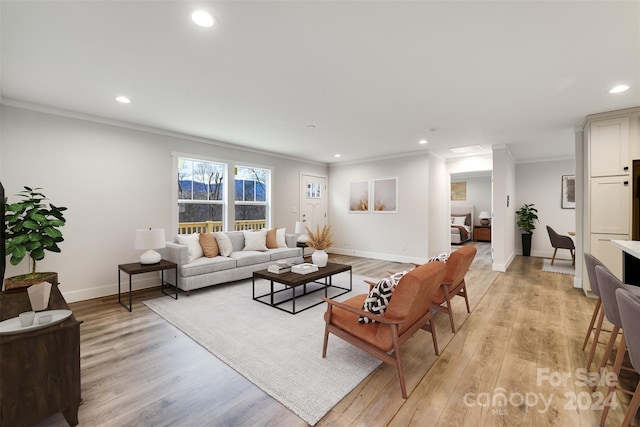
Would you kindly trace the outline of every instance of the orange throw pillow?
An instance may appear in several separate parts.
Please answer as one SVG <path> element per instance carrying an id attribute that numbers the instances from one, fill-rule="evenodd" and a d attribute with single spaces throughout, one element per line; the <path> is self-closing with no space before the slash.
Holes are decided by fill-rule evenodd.
<path id="1" fill-rule="evenodd" d="M 211 233 L 200 233 L 199 238 L 199 242 L 202 248 L 204 255 L 209 258 L 219 256 L 219 250 L 215 236 Z"/>
<path id="2" fill-rule="evenodd" d="M 273 249 L 278 247 L 276 237 L 276 233 L 277 229 L 276 228 L 272 228 L 272 229 L 267 230 L 266 239 L 266 247 L 269 249 Z"/>

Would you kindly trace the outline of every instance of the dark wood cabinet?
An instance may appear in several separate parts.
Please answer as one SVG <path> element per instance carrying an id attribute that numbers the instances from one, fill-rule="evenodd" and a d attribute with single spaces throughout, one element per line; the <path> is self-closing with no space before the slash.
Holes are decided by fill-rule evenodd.
<path id="1" fill-rule="evenodd" d="M 491 226 L 474 226 L 473 232 L 473 236 L 475 241 L 480 241 L 491 242 Z"/>
<path id="2" fill-rule="evenodd" d="M 72 315 L 63 322 L 41 329 L 19 334 L 0 336 L 0 425 L 16 427 L 32 425 L 60 411 L 71 426 L 78 425 L 78 409 L 81 401 L 80 388 L 80 322 Z M 16 292 L 0 292 L 0 320 L 6 320 L 18 316 L 19 313 L 32 310 L 27 292 L 24 290 Z M 55 284 L 52 288 L 48 309 L 68 309 L 68 305 Z"/>

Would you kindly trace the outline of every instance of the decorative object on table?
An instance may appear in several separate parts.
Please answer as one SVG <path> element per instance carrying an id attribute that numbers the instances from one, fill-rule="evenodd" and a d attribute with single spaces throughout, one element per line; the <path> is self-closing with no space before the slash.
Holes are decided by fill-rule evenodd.
<path id="1" fill-rule="evenodd" d="M 295 232 L 298 236 L 297 242 L 302 243 L 306 243 L 308 239 L 308 237 L 306 233 L 307 228 L 306 227 L 306 222 L 302 221 L 297 221 L 295 224 Z"/>
<path id="2" fill-rule="evenodd" d="M 491 215 L 486 211 L 481 211 L 478 217 L 480 220 L 480 224 L 483 226 L 489 226 L 490 224 Z"/>
<path id="3" fill-rule="evenodd" d="M 5 280 L 5 290 L 29 286 L 46 280 L 57 284 L 57 273 L 46 272 L 36 273 L 36 262 L 45 258 L 45 251 L 62 252 L 58 244 L 63 241 L 62 232 L 58 229 L 67 223 L 62 213 L 68 208 L 57 206 L 49 202 L 45 195 L 40 192 L 41 188 L 33 188 L 25 186 L 23 191 L 17 194 L 23 200 L 10 204 L 3 200 L 4 216 L 5 252 L 10 258 L 11 265 L 18 265 L 28 254 L 32 271 L 27 274 L 12 277 Z"/>
<path id="4" fill-rule="evenodd" d="M 319 266 L 315 264 L 308 263 L 305 263 L 301 264 L 295 265 L 291 267 L 291 271 L 294 273 L 301 274 L 308 274 L 317 271 Z M 326 267 L 326 262 L 325 265 Z"/>
<path id="5" fill-rule="evenodd" d="M 517 226 L 524 232 L 522 235 L 522 246 L 523 256 L 530 256 L 531 250 L 532 234 L 535 227 L 535 223 L 538 219 L 537 210 L 534 206 L 534 204 L 524 204 L 520 209 L 516 211 L 517 219 Z"/>
<path id="6" fill-rule="evenodd" d="M 27 311 L 29 312 L 24 312 L 19 314 L 19 320 L 21 327 L 27 327 L 32 325 L 34 321 L 35 316 L 35 312 L 33 311 Z"/>
<path id="7" fill-rule="evenodd" d="M 166 247 L 165 240 L 164 229 L 154 229 L 151 228 L 147 229 L 136 229 L 135 249 L 146 251 L 141 255 L 139 260 L 141 264 L 155 264 L 161 261 L 161 254 L 152 249 L 158 249 Z"/>
<path id="8" fill-rule="evenodd" d="M 562 175 L 562 188 L 561 209 L 575 209 L 576 205 L 575 200 L 575 175 Z"/>
<path id="9" fill-rule="evenodd" d="M 43 282 L 36 285 L 30 286 L 27 290 L 32 309 L 34 311 L 40 311 L 45 310 L 48 306 L 51 292 L 52 284 L 48 282 Z"/>
<path id="10" fill-rule="evenodd" d="M 331 227 L 325 224 L 322 229 L 317 225 L 315 234 L 307 227 L 307 231 L 309 238 L 306 245 L 316 250 L 312 255 L 312 263 L 320 267 L 324 267 L 327 265 L 328 255 L 325 251 L 327 248 L 331 247 L 333 243 L 331 233 Z"/>
<path id="11" fill-rule="evenodd" d="M 272 264 L 267 268 L 268 272 L 272 273 L 279 274 L 292 271 L 292 267 L 296 264 L 294 262 L 285 260 L 279 260 L 274 264 Z"/>

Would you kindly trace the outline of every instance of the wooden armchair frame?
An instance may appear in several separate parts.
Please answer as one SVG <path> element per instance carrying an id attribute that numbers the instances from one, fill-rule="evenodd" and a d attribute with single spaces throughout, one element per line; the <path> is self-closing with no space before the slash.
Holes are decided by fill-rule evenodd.
<path id="1" fill-rule="evenodd" d="M 426 292 L 428 301 L 423 301 L 424 307 L 420 307 L 421 313 L 409 327 L 400 332 L 405 321 L 404 317 L 399 318 L 387 316 L 394 301 L 393 296 L 390 302 L 389 307 L 385 316 L 376 315 L 351 305 L 325 298 L 322 299 L 327 303 L 327 310 L 325 314 L 325 328 L 322 357 L 326 358 L 329 334 L 331 333 L 381 360 L 386 363 L 397 368 L 403 398 L 407 398 L 406 385 L 402 357 L 401 346 L 412 337 L 414 333 L 421 329 L 431 332 L 435 354 L 439 355 L 436 333 L 432 323 L 433 314 L 430 308 L 431 300 L 444 276 L 445 269 L 442 263 L 434 263 L 430 265 L 426 265 L 409 273 L 402 278 L 397 287 L 403 286 L 402 282 L 409 275 L 418 270 L 417 276 L 425 272 L 426 279 L 415 285 L 430 287 Z M 343 329 L 333 324 L 334 309 L 344 310 L 358 316 L 363 316 L 378 322 L 382 328 L 389 328 L 392 343 L 390 348 L 377 346 L 366 341 L 357 334 L 358 326 L 353 325 L 350 331 Z M 366 324 L 357 324 L 361 327 L 371 326 Z M 415 272 L 413 280 L 417 280 Z M 357 322 L 356 316 L 353 321 Z"/>

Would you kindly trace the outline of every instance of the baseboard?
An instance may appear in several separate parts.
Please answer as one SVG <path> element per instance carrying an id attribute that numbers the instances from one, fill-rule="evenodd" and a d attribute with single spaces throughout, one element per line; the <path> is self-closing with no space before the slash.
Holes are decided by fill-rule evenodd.
<path id="1" fill-rule="evenodd" d="M 115 297 L 118 293 L 118 283 L 114 283 L 98 287 L 94 287 L 87 289 L 83 289 L 65 292 L 64 284 L 60 284 L 59 288 L 67 303 L 82 301 L 114 295 Z M 158 277 L 154 277 L 138 279 L 132 279 L 132 291 L 156 287 L 160 287 L 160 278 L 158 274 Z M 124 276 L 121 283 L 121 295 L 122 295 L 128 298 L 129 286 L 128 277 Z"/>
<path id="2" fill-rule="evenodd" d="M 336 248 L 332 248 L 329 252 L 335 254 L 369 258 L 402 263 L 414 263 L 421 264 L 425 262 L 427 258 L 425 257 L 420 257 L 402 256 L 394 254 L 384 254 L 372 252 L 364 251 L 352 250 L 348 250 Z"/>

